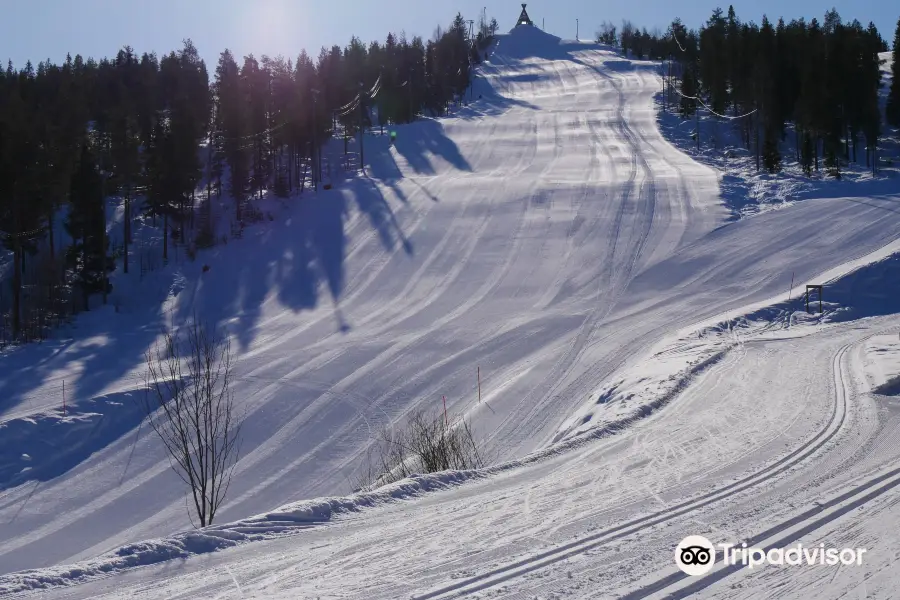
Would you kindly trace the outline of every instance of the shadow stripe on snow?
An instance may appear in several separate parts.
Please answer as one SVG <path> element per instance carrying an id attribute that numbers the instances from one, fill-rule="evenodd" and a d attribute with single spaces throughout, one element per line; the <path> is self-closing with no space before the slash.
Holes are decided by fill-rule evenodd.
<path id="1" fill-rule="evenodd" d="M 695 375 L 717 363 L 728 353 L 723 350 L 693 368 L 680 384 L 653 402 L 638 408 L 629 416 L 533 453 L 521 459 L 478 470 L 446 472 L 414 476 L 369 492 L 363 492 L 344 497 L 312 499 L 284 505 L 272 511 L 227 524 L 216 525 L 167 537 L 128 544 L 95 558 L 74 564 L 15 572 L 0 576 L 0 597 L 30 591 L 75 586 L 137 568 L 155 565 L 166 561 L 210 553 L 251 542 L 269 540 L 297 534 L 318 525 L 326 524 L 338 515 L 354 513 L 458 486 L 469 481 L 482 479 L 542 461 L 620 432 L 661 408 L 683 392 Z"/>

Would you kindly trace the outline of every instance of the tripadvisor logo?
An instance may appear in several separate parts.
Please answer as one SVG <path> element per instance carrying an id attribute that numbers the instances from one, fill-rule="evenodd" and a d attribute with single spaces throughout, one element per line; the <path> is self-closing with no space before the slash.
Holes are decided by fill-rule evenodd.
<path id="1" fill-rule="evenodd" d="M 706 537 L 693 535 L 685 538 L 678 544 L 675 554 L 675 561 L 678 567 L 685 573 L 691 576 L 698 576 L 706 574 L 713 568 L 716 558 L 715 547 Z"/>
<path id="2" fill-rule="evenodd" d="M 834 566 L 840 564 L 846 566 L 862 564 L 863 555 L 868 550 L 863 548 L 826 548 L 824 543 L 817 546 L 805 546 L 801 543 L 789 548 L 773 548 L 766 550 L 756 547 L 748 547 L 746 543 L 739 545 L 722 543 L 715 545 L 703 536 L 688 536 L 678 544 L 675 553 L 675 561 L 680 570 L 691 576 L 701 576 L 711 571 L 716 561 L 716 547 L 720 548 L 723 564 L 728 565 L 741 565 L 751 569 L 765 565 L 811 566 L 818 565 Z"/>

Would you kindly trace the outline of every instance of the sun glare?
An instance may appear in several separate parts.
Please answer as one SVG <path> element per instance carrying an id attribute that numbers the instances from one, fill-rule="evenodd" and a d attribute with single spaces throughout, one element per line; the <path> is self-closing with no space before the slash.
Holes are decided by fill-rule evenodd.
<path id="1" fill-rule="evenodd" d="M 282 53 L 286 58 L 294 58 L 303 45 L 302 41 L 307 28 L 305 19 L 300 18 L 306 3 L 289 0 L 262 0 L 252 3 L 247 3 L 243 11 L 243 17 L 237 26 L 242 33 L 246 47 L 258 57 L 264 54 L 275 56 Z"/>

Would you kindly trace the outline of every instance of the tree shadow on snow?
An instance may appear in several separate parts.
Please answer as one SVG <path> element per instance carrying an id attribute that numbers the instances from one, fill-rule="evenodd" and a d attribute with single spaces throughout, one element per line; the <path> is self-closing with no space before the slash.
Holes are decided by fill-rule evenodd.
<path id="1" fill-rule="evenodd" d="M 353 195 L 359 209 L 366 214 L 373 228 L 377 230 L 380 239 L 385 250 L 391 252 L 395 249 L 398 242 L 401 244 L 406 254 L 412 256 L 414 251 L 411 241 L 405 236 L 393 212 L 383 194 L 374 181 L 370 179 L 366 182 L 371 193 L 361 192 Z"/>
<path id="2" fill-rule="evenodd" d="M 280 222 L 276 221 L 249 228 L 242 239 L 216 249 L 218 256 L 209 259 L 210 270 L 197 275 L 178 308 L 177 323 L 187 322 L 196 314 L 206 321 L 225 326 L 238 342 L 240 350 L 245 350 L 255 341 L 267 303 L 282 306 L 296 313 L 317 308 L 324 294 L 329 295 L 339 332 L 350 330 L 340 311 L 340 302 L 345 289 L 347 238 L 346 226 L 351 210 L 359 210 L 376 232 L 384 250 L 390 253 L 400 248 L 408 255 L 414 255 L 413 244 L 404 234 L 395 214 L 376 182 L 368 178 L 355 180 L 343 188 L 291 200 L 294 209 Z"/>
<path id="3" fill-rule="evenodd" d="M 399 136 L 395 143 L 396 150 L 408 163 L 416 173 L 431 175 L 435 174 L 435 169 L 429 158 L 429 155 L 441 158 L 460 171 L 472 172 L 472 167 L 461 153 L 455 142 L 447 136 L 441 123 L 432 119 L 423 119 L 415 123 L 415 129 L 410 128 L 411 135 Z"/>
<path id="4" fill-rule="evenodd" d="M 155 309 L 138 311 L 130 314 L 114 313 L 112 306 L 97 308 L 78 315 L 71 329 L 54 332 L 59 338 L 9 349 L 0 362 L 0 412 L 19 406 L 23 409 L 36 408 L 35 403 L 46 404 L 48 394 L 52 396 L 53 404 L 61 408 L 63 399 L 63 381 L 68 401 L 73 402 L 91 398 L 144 364 L 146 351 L 157 338 L 164 322 L 164 316 L 160 310 L 163 297 L 150 301 L 156 304 Z M 32 400 L 30 396 L 46 385 L 41 398 Z M 70 370 L 71 376 L 60 372 Z M 47 383 L 52 379 L 59 383 Z"/>
<path id="5" fill-rule="evenodd" d="M 336 306 L 344 289 L 344 277 L 346 202 L 342 194 L 335 191 L 313 196 L 292 199 L 294 210 L 282 223 L 248 228 L 242 240 L 230 243 L 221 249 L 219 258 L 198 280 L 199 285 L 191 298 L 180 305 L 179 317 L 183 323 L 195 314 L 206 320 L 227 326 L 228 331 L 235 336 L 241 350 L 246 350 L 256 337 L 265 304 L 274 302 L 295 312 L 314 309 L 318 306 L 320 289 L 327 290 Z M 347 330 L 344 321 L 338 317 L 340 330 Z"/>
<path id="6" fill-rule="evenodd" d="M 74 406 L 68 406 L 66 418 L 56 415 L 41 415 L 24 419 L 14 419 L 0 425 L 0 491 L 32 481 L 46 482 L 64 474 L 95 453 L 108 446 L 137 428 L 146 414 L 134 395 L 142 392 L 135 391 L 109 395 L 80 402 Z"/>
<path id="7" fill-rule="evenodd" d="M 390 188 L 401 201 L 406 204 L 409 200 L 398 182 L 404 179 L 403 174 L 397 164 L 391 149 L 387 136 L 373 136 L 371 141 L 367 138 L 366 165 L 371 178 L 380 181 Z"/>

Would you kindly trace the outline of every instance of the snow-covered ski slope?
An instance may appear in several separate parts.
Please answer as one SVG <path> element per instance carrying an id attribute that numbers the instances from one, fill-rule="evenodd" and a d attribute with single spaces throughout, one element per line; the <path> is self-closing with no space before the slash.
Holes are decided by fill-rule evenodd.
<path id="1" fill-rule="evenodd" d="M 525 26 L 500 39 L 483 69 L 471 105 L 448 118 L 401 127 L 395 148 L 373 138 L 367 150 L 367 174 L 331 191 L 294 201 L 281 215 L 175 272 L 162 310 L 87 321 L 71 343 L 23 349 L 1 359 L 0 418 L 16 428 L 16 445 L 0 452 L 6 462 L 27 453 L 27 464 L 0 472 L 0 573 L 85 561 L 75 569 L 57 568 L 0 578 L 0 592 L 63 583 L 258 537 L 286 537 L 141 569 L 62 592 L 59 597 L 435 597 L 496 584 L 529 599 L 563 587 L 576 597 L 597 597 L 673 570 L 669 550 L 687 533 L 703 533 L 707 517 L 727 531 L 750 535 L 763 530 L 753 515 L 787 523 L 789 507 L 773 504 L 778 495 L 840 472 L 829 493 L 880 467 L 876 457 L 852 471 L 841 462 L 885 433 L 842 382 L 847 359 L 867 336 L 890 328 L 884 317 L 866 327 L 836 326 L 830 335 L 799 337 L 787 353 L 773 340 L 744 344 L 710 362 L 692 394 L 641 420 L 658 398 L 639 393 L 607 394 L 610 377 L 627 372 L 637 389 L 655 375 L 635 376 L 660 340 L 727 311 L 776 298 L 828 271 L 882 249 L 900 236 L 900 196 L 814 198 L 734 223 L 720 196 L 717 173 L 680 153 L 659 134 L 653 98 L 661 87 L 656 64 L 631 61 L 599 46 L 562 41 Z M 139 387 L 143 351 L 152 343 L 161 324 L 195 314 L 220 322 L 233 332 L 240 352 L 237 396 L 248 410 L 242 456 L 220 524 L 263 514 L 208 534 L 121 549 L 98 561 L 90 558 L 124 545 L 189 529 L 182 486 L 127 398 Z M 348 493 L 374 432 L 419 407 L 439 409 L 443 395 L 450 411 L 468 414 L 488 456 L 505 467 L 485 474 L 424 478 L 363 499 L 312 503 L 265 513 L 290 501 Z M 788 469 L 828 449 L 832 460 L 795 480 L 781 481 Z M 46 417 L 58 408 L 64 378 L 83 422 Z M 407 503 L 385 502 L 467 479 L 475 481 Z M 565 440 L 566 452 L 539 452 L 553 441 Z M 482 405 L 477 405 L 476 368 L 482 372 Z M 746 514 L 716 503 L 747 502 Z M 847 435 L 857 446 L 833 449 Z M 633 426 L 612 436 L 600 436 L 626 423 Z"/>

